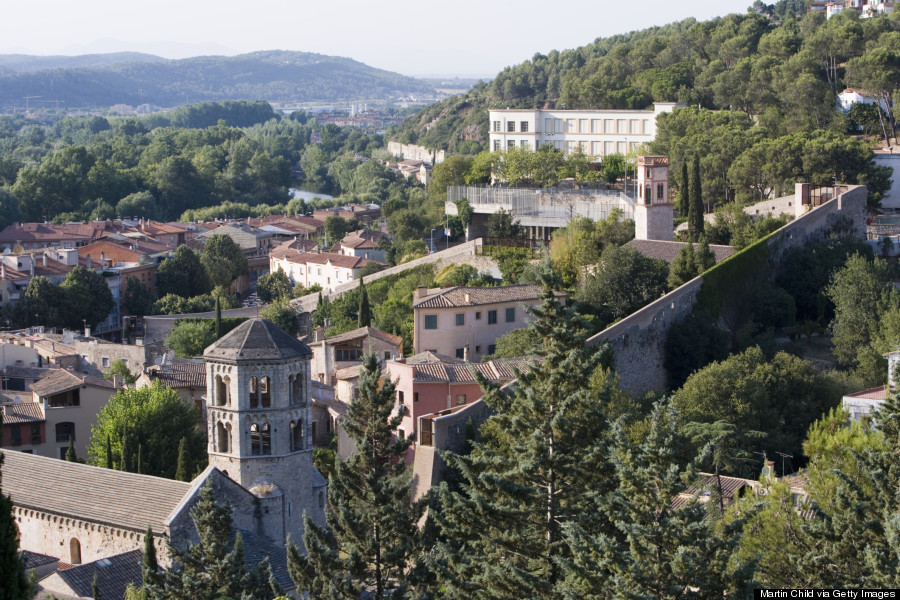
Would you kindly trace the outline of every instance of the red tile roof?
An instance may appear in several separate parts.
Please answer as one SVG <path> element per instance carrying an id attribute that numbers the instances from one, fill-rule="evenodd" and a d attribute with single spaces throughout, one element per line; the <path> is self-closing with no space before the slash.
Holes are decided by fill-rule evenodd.
<path id="1" fill-rule="evenodd" d="M 41 403 L 31 401 L 30 398 L 25 401 L 17 403 L 7 403 L 0 405 L 0 413 L 2 413 L 2 421 L 4 425 L 13 424 L 18 424 L 37 423 L 45 421 Z"/>
<path id="2" fill-rule="evenodd" d="M 516 285 L 512 286 L 490 287 L 455 287 L 438 291 L 428 290 L 431 294 L 414 301 L 413 308 L 444 308 L 472 306 L 507 302 L 535 300 L 540 298 L 542 294 L 542 286 L 534 285 Z"/>

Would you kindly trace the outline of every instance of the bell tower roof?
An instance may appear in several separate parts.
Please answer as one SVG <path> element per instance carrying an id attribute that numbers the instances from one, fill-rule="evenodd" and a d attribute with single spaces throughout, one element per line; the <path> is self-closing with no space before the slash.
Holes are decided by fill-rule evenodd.
<path id="1" fill-rule="evenodd" d="M 239 362 L 244 361 L 273 360 L 285 360 L 311 357 L 312 353 L 309 347 L 270 321 L 258 318 L 252 318 L 243 323 L 204 350 L 204 358 Z"/>

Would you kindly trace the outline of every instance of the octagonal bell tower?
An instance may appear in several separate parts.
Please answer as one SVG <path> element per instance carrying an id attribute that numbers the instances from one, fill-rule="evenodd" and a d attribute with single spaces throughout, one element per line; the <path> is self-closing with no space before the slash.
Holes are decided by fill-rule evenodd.
<path id="1" fill-rule="evenodd" d="M 310 381 L 310 359 L 312 354 L 308 346 L 269 321 L 255 318 L 241 324 L 204 351 L 207 378 L 208 463 L 257 496 L 263 533 L 278 542 L 289 536 L 296 543 L 301 543 L 304 511 L 318 523 L 324 523 L 325 480 L 312 464 Z"/>
<path id="2" fill-rule="evenodd" d="M 634 210 L 635 226 L 635 239 L 672 241 L 674 233 L 674 206 L 669 202 L 668 193 L 668 173 L 669 161 L 667 156 L 639 156 L 637 170 L 637 197 Z"/>

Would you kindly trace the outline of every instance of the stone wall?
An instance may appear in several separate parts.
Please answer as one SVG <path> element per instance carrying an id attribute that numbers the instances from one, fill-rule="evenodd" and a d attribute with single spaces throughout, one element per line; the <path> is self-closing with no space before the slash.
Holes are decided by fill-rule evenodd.
<path id="1" fill-rule="evenodd" d="M 439 150 L 432 151 L 422 146 L 411 144 L 404 144 L 394 141 L 389 141 L 387 148 L 390 153 L 395 156 L 400 156 L 407 160 L 421 160 L 433 164 L 438 164 L 443 162 L 445 158 L 445 150 Z"/>
<path id="2" fill-rule="evenodd" d="M 194 318 L 215 319 L 215 311 L 208 312 L 172 315 L 157 315 L 144 317 L 144 336 L 143 341 L 145 345 L 164 341 L 179 319 Z M 222 318 L 242 317 L 249 318 L 258 316 L 260 307 L 243 307 L 232 309 L 222 310 Z"/>
<path id="3" fill-rule="evenodd" d="M 614 352 L 614 365 L 620 381 L 620 386 L 638 396 L 650 391 L 661 391 L 667 389 L 667 373 L 663 365 L 665 354 L 664 348 L 669 329 L 690 314 L 703 283 L 703 276 L 690 281 L 656 301 L 592 337 L 588 343 L 609 342 Z M 805 245 L 826 239 L 832 235 L 847 235 L 865 238 L 866 190 L 865 186 L 851 186 L 848 190 L 836 198 L 802 214 L 772 235 L 768 242 L 774 264 L 779 264 L 787 251 L 796 246 Z M 788 199 L 778 199 L 786 206 Z"/>

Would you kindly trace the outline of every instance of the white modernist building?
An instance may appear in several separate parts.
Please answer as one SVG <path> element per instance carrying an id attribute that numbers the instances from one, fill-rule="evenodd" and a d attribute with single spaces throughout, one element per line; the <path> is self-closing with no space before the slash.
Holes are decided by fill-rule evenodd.
<path id="1" fill-rule="evenodd" d="M 683 104 L 656 102 L 652 110 L 589 110 L 541 109 L 531 110 L 517 109 L 489 110 L 490 129 L 489 142 L 491 150 L 505 150 L 514 147 L 536 150 L 545 145 L 549 145 L 567 154 L 575 151 L 580 146 L 583 153 L 592 156 L 600 157 L 615 153 L 625 154 L 630 150 L 654 139 L 656 131 L 656 118 L 660 113 L 669 112 Z"/>

